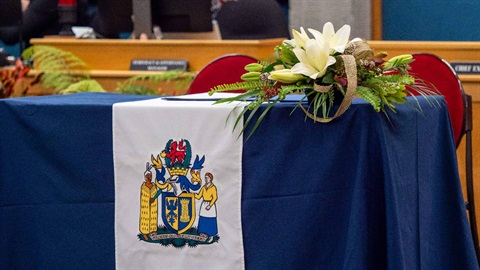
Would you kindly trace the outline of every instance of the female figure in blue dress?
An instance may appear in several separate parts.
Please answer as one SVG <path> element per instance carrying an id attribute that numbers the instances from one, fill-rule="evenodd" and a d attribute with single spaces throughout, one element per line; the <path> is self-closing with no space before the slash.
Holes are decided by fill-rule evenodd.
<path id="1" fill-rule="evenodd" d="M 198 232 L 205 234 L 209 236 L 214 236 L 218 234 L 217 219 L 216 200 L 217 202 L 217 191 L 216 187 L 213 183 L 213 175 L 209 172 L 205 174 L 205 185 L 201 188 L 199 193 L 195 194 L 195 198 L 198 199 L 202 198 L 203 200 L 201 204 L 199 213 Z"/>

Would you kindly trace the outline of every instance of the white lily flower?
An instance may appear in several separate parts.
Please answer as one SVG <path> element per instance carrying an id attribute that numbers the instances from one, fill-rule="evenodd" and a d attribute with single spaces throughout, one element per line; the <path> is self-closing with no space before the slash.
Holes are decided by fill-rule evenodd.
<path id="1" fill-rule="evenodd" d="M 299 32 L 294 29 L 293 28 L 292 33 L 294 38 L 292 39 L 290 44 L 291 44 L 295 47 L 303 48 L 304 50 L 306 41 L 310 39 L 307 34 L 303 27 L 301 27 Z"/>
<path id="2" fill-rule="evenodd" d="M 301 49 L 297 47 L 293 49 L 293 51 L 300 62 L 294 65 L 291 70 L 293 74 L 302 74 L 307 76 L 313 79 L 316 79 L 322 76 L 326 73 L 327 67 L 335 63 L 336 61 L 334 57 L 330 56 L 330 48 L 328 44 L 319 42 L 313 39 L 307 39 L 305 46 L 305 50 Z"/>
<path id="3" fill-rule="evenodd" d="M 318 41 L 323 42 L 328 44 L 332 50 L 340 53 L 343 53 L 347 45 L 350 34 L 351 29 L 349 25 L 343 25 L 335 34 L 334 25 L 330 22 L 326 22 L 323 28 L 323 33 L 313 29 L 308 29 L 309 31 Z"/>

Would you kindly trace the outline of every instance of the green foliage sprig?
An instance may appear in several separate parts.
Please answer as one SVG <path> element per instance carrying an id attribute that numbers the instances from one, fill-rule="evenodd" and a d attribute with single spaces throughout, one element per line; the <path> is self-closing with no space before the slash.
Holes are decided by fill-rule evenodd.
<path id="1" fill-rule="evenodd" d="M 88 65 L 81 59 L 72 53 L 52 46 L 40 45 L 34 45 L 22 52 L 22 58 L 34 64 L 39 73 L 38 78 L 45 89 L 52 89 L 54 94 L 67 94 L 83 92 L 105 92 L 102 86 L 95 80 L 90 77 Z M 156 73 L 136 75 L 118 84 L 115 92 L 123 94 L 148 95 L 159 95 L 160 93 L 154 88 L 159 82 L 175 82 L 175 88 L 180 89 L 190 84 L 196 76 L 196 72 L 192 72 L 177 70 Z"/>
<path id="2" fill-rule="evenodd" d="M 172 70 L 159 73 L 137 75 L 130 78 L 119 84 L 114 92 L 125 94 L 157 95 L 159 94 L 157 90 L 151 87 L 152 85 L 160 82 L 165 82 L 169 83 L 173 81 L 175 82 L 175 88 L 180 89 L 190 84 L 196 76 L 195 72 L 184 71 L 180 70 Z"/>
<path id="3" fill-rule="evenodd" d="M 88 72 L 88 67 L 86 63 L 78 57 L 72 53 L 52 46 L 40 45 L 35 45 L 28 48 L 22 52 L 22 58 L 32 60 L 35 67 L 40 73 L 40 80 L 43 86 L 48 89 L 53 89 L 53 93 L 62 93 L 67 89 L 69 90 L 64 93 L 81 92 L 86 89 L 86 86 L 93 87 L 88 89 L 88 91 L 105 91 L 98 83 L 96 84 L 92 83 Z M 83 81 L 89 81 L 82 83 L 79 83 Z"/>
<path id="4" fill-rule="evenodd" d="M 70 85 L 66 88 L 62 90 L 59 91 L 60 94 L 70 94 L 84 92 L 105 92 L 105 91 L 101 85 L 95 80 L 91 79 L 85 79 Z"/>

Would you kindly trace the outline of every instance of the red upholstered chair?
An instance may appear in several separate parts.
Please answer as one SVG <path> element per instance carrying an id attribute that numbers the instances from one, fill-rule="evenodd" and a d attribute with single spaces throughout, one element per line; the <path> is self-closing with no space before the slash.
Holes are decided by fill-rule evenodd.
<path id="1" fill-rule="evenodd" d="M 456 145 L 458 147 L 464 134 L 466 135 L 466 169 L 467 207 L 471 227 L 471 231 L 478 259 L 480 257 L 478 237 L 476 222 L 473 187 L 472 158 L 472 141 L 471 137 L 472 123 L 472 101 L 471 96 L 464 93 L 462 85 L 456 73 L 453 69 L 446 61 L 435 55 L 426 53 L 415 53 L 412 57 L 416 60 L 410 64 L 411 68 L 410 73 L 414 76 L 434 85 L 435 87 L 445 98 L 451 121 Z"/>
<path id="2" fill-rule="evenodd" d="M 218 85 L 238 82 L 243 80 L 241 80 L 240 76 L 247 72 L 244 68 L 247 64 L 259 62 L 258 60 L 251 56 L 239 54 L 228 54 L 230 55 L 225 55 L 213 60 L 209 63 L 200 71 L 192 82 L 187 93 L 188 94 L 192 94 L 208 92 L 212 88 Z"/>

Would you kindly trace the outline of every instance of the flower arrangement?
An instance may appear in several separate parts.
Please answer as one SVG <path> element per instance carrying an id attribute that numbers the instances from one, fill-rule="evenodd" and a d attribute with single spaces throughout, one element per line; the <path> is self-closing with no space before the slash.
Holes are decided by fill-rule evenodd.
<path id="1" fill-rule="evenodd" d="M 16 59 L 14 68 L 5 68 L 0 71 L 0 98 L 7 98 L 12 97 L 25 96 L 34 84 L 35 84 L 39 81 L 35 80 L 29 82 L 25 79 L 30 70 L 30 67 L 25 65 L 24 64 L 21 59 Z"/>
<path id="2" fill-rule="evenodd" d="M 306 93 L 299 104 L 307 116 L 318 122 L 324 123 L 329 122 L 338 117 L 348 109 L 354 96 L 362 98 L 372 105 L 375 111 L 385 113 L 388 118 L 387 111 L 395 112 L 395 104 L 401 104 L 409 101 L 405 97 L 417 95 L 426 96 L 436 92 L 418 82 L 413 76 L 408 73 L 409 65 L 413 60 L 412 55 L 402 55 L 394 57 L 385 62 L 388 53 L 382 52 L 375 54 L 366 41 L 358 38 L 349 41 L 350 25 L 345 25 L 335 32 L 332 23 L 328 22 L 323 26 L 323 33 L 313 29 L 307 29 L 314 38 L 310 37 L 304 29 L 300 27 L 300 32 L 293 30 L 293 39 L 284 41 L 275 48 L 275 61 L 271 63 L 263 62 L 250 64 L 245 67 L 246 73 L 242 75 L 240 82 L 216 86 L 210 90 L 209 94 L 226 91 L 242 91 L 242 93 L 233 97 L 221 99 L 216 103 L 251 100 L 240 116 L 249 111 L 255 112 L 262 104 L 267 103 L 267 112 L 276 103 L 285 99 L 288 94 L 303 92 Z M 333 117 L 330 111 L 334 104 L 341 102 Z M 301 103 L 306 97 L 309 101 L 308 108 L 303 107 Z M 264 112 L 258 121 L 263 120 Z"/>

